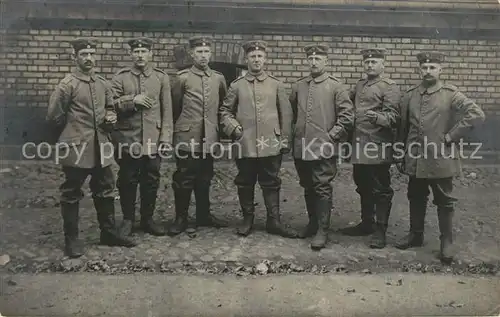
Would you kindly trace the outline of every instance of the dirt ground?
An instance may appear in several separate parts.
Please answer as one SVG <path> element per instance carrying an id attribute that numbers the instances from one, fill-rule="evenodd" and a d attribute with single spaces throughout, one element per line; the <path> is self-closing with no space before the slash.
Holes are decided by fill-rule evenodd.
<path id="1" fill-rule="evenodd" d="M 388 246 L 381 250 L 372 250 L 367 245 L 368 237 L 353 238 L 340 235 L 338 229 L 359 221 L 359 200 L 352 180 L 351 165 L 342 164 L 334 183 L 334 207 L 331 221 L 330 240 L 326 248 L 319 252 L 310 250 L 308 239 L 286 239 L 265 233 L 265 210 L 260 189 L 256 189 L 257 231 L 245 238 L 236 236 L 234 229 L 241 216 L 235 187 L 233 181 L 236 171 L 234 162 L 216 161 L 216 170 L 211 193 L 212 210 L 215 215 L 228 219 L 231 227 L 220 229 L 202 228 L 192 235 L 182 234 L 176 237 L 155 237 L 137 232 L 134 237 L 140 245 L 131 249 L 98 245 L 98 224 L 87 184 L 85 188 L 86 195 L 81 204 L 80 230 L 87 247 L 87 253 L 80 259 L 70 260 L 63 256 L 63 237 L 58 188 L 62 180 L 61 167 L 50 162 L 26 163 L 18 162 L 4 163 L 0 172 L 1 193 L 0 198 L 0 254 L 2 258 L 0 270 L 12 273 L 63 272 L 98 272 L 109 274 L 148 272 L 231 274 L 243 275 L 302 272 L 320 273 L 361 271 L 366 273 L 403 271 L 469 274 L 498 274 L 500 263 L 500 246 L 499 195 L 500 175 L 498 167 L 481 168 L 465 167 L 463 175 L 455 179 L 455 195 L 460 199 L 455 216 L 455 234 L 456 262 L 450 267 L 443 267 L 436 258 L 439 246 L 436 210 L 430 199 L 426 226 L 425 244 L 422 248 L 402 251 L 393 247 L 394 243 L 406 234 L 409 224 L 408 203 L 406 197 L 407 178 L 393 169 L 394 203 L 388 231 Z M 285 160 L 281 173 L 283 185 L 281 197 L 282 220 L 298 230 L 308 222 L 303 195 L 293 163 Z M 170 184 L 175 165 L 163 162 L 161 184 L 155 217 L 167 226 L 174 219 L 173 196 Z M 116 207 L 117 222 L 122 221 L 117 192 Z M 190 213 L 194 214 L 194 195 Z"/>

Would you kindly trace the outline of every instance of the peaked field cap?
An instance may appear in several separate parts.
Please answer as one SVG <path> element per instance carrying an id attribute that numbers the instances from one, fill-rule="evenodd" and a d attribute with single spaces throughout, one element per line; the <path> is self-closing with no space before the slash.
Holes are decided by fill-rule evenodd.
<path id="1" fill-rule="evenodd" d="M 328 55 L 329 46 L 325 44 L 311 44 L 304 47 L 304 50 L 307 56 L 314 55 Z"/>
<path id="2" fill-rule="evenodd" d="M 192 48 L 200 46 L 211 46 L 213 42 L 213 38 L 209 36 L 194 36 L 189 39 L 189 46 Z"/>
<path id="3" fill-rule="evenodd" d="M 417 60 L 420 64 L 425 63 L 443 63 L 445 59 L 445 55 L 443 53 L 435 51 L 425 51 L 417 54 L 416 59 L 417 57 Z"/>
<path id="4" fill-rule="evenodd" d="M 82 49 L 88 49 L 92 48 L 94 49 L 97 47 L 98 41 L 96 38 L 90 37 L 82 37 L 72 40 L 70 43 L 74 50 L 77 52 Z"/>
<path id="5" fill-rule="evenodd" d="M 360 52 L 363 57 L 363 59 L 374 58 L 385 58 L 386 53 L 386 49 L 384 48 L 383 48 L 371 47 L 373 48 L 369 48 L 361 50 Z"/>
<path id="6" fill-rule="evenodd" d="M 253 40 L 243 43 L 242 46 L 243 48 L 246 53 L 256 50 L 267 51 L 268 47 L 268 43 L 266 41 L 260 40 Z"/>
<path id="7" fill-rule="evenodd" d="M 145 37 L 137 37 L 139 38 L 134 38 L 129 40 L 128 43 L 131 49 L 140 48 L 144 47 L 145 48 L 151 49 L 151 48 L 153 44 L 153 40 L 149 38 Z"/>

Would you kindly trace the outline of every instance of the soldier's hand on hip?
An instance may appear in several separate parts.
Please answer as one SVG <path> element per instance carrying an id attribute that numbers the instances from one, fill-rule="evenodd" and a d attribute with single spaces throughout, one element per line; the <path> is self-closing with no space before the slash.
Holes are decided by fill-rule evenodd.
<path id="1" fill-rule="evenodd" d="M 135 104 L 144 108 L 148 109 L 152 107 L 154 102 L 151 98 L 145 95 L 141 94 L 137 95 L 136 95 L 133 100 L 134 104 Z"/>

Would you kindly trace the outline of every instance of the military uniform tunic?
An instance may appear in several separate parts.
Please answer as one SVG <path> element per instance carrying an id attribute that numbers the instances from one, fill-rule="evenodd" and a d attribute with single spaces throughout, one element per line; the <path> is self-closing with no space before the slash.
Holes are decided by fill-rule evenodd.
<path id="1" fill-rule="evenodd" d="M 172 96 L 175 122 L 174 143 L 180 150 L 209 153 L 213 149 L 213 144 L 219 141 L 219 130 L 218 110 L 224 99 L 227 93 L 227 86 L 224 76 L 220 73 L 211 69 L 202 70 L 193 65 L 191 68 L 183 70 L 179 72 L 172 88 Z M 193 148 L 189 145 L 194 142 Z"/>
<path id="2" fill-rule="evenodd" d="M 452 178 L 460 172 L 459 151 L 456 145 L 463 136 L 485 120 L 485 115 L 479 106 L 461 92 L 454 86 L 438 81 L 434 86 L 427 88 L 421 85 L 410 88 L 403 97 L 401 107 L 402 122 L 400 128 L 399 141 L 404 142 L 404 172 L 411 177 L 408 187 L 408 200 L 425 201 L 429 193 L 428 186 L 432 188 L 434 195 L 434 203 L 441 207 L 452 206 L 457 199 L 451 195 L 452 189 Z"/>
<path id="3" fill-rule="evenodd" d="M 69 148 L 67 157 L 60 160 L 65 176 L 65 180 L 61 186 L 62 198 L 62 203 L 77 203 L 83 196 L 81 189 L 88 175 L 92 175 L 90 185 L 94 198 L 99 198 L 113 197 L 114 183 L 114 177 L 110 166 L 113 161 L 113 157 L 108 128 L 104 121 L 107 112 L 114 112 L 111 87 L 104 78 L 92 72 L 88 74 L 76 70 L 62 79 L 51 95 L 46 119 L 51 123 L 58 126 L 62 131 L 58 139 L 59 146 L 66 143 Z"/>
<path id="4" fill-rule="evenodd" d="M 420 178 L 443 178 L 455 176 L 460 170 L 458 150 L 451 144 L 457 144 L 461 138 L 475 126 L 483 122 L 485 117 L 484 113 L 478 105 L 459 91 L 455 86 L 440 82 L 427 89 L 421 85 L 413 87 L 407 91 L 403 98 L 401 111 L 402 117 L 401 127 L 403 131 L 401 141 L 405 142 L 405 152 L 404 161 L 405 171 L 408 175 Z M 446 135 L 450 137 L 451 143 L 445 142 Z"/>
<path id="5" fill-rule="evenodd" d="M 292 86 L 292 91 L 290 98 L 294 114 L 293 147 L 293 154 L 294 158 L 304 160 L 317 160 L 325 158 L 329 158 L 339 155 L 340 145 L 339 141 L 347 141 L 347 137 L 351 131 L 354 119 L 353 105 L 350 99 L 349 92 L 345 85 L 338 79 L 326 73 L 323 74 L 315 78 L 308 76 L 301 79 Z M 325 142 L 334 145 L 330 147 L 325 146 Z"/>
<path id="6" fill-rule="evenodd" d="M 396 82 L 382 75 L 374 79 L 362 79 L 358 81 L 351 94 L 355 110 L 355 122 L 352 137 L 353 150 L 352 148 L 351 164 L 369 164 L 392 163 L 392 146 L 395 139 L 395 135 L 399 121 L 399 105 L 401 94 Z M 371 110 L 381 115 L 376 122 L 371 122 L 366 115 L 366 112 Z"/>
<path id="7" fill-rule="evenodd" d="M 149 65 L 142 71 L 135 67 L 129 67 L 119 70 L 112 79 L 112 85 L 114 93 L 114 103 L 118 114 L 118 118 L 113 135 L 114 142 L 122 145 L 122 148 L 125 153 L 131 152 L 136 158 L 145 155 L 156 154 L 160 143 L 172 144 L 173 127 L 171 89 L 169 76 L 162 70 Z M 135 96 L 139 94 L 144 94 L 153 99 L 155 104 L 149 109 L 138 109 L 133 101 Z"/>
<path id="8" fill-rule="evenodd" d="M 282 149 L 287 149 L 291 140 L 291 132 L 292 112 L 289 100 L 283 82 L 263 71 L 258 77 L 248 73 L 232 82 L 229 88 L 227 96 L 220 110 L 220 120 L 224 133 L 230 137 L 237 126 L 242 126 L 243 136 L 235 142 L 242 153 L 233 153 L 233 155 L 241 154 L 241 158 L 256 158 L 280 155 Z"/>

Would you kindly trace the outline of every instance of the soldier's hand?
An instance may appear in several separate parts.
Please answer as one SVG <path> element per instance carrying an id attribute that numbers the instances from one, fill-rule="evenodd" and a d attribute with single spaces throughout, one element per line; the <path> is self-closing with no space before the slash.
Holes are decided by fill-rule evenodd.
<path id="1" fill-rule="evenodd" d="M 151 98 L 145 95 L 141 94 L 137 95 L 136 95 L 133 100 L 134 104 L 135 104 L 144 108 L 148 109 L 152 107 L 154 102 Z"/>
<path id="2" fill-rule="evenodd" d="M 235 128 L 233 132 L 233 136 L 236 140 L 240 140 L 242 138 L 243 134 L 243 130 L 241 126 L 239 126 Z"/>
<path id="3" fill-rule="evenodd" d="M 375 123 L 377 121 L 378 115 L 377 113 L 371 110 L 368 110 L 366 113 L 366 117 L 373 123 Z"/>
<path id="4" fill-rule="evenodd" d="M 114 124 L 117 122 L 117 117 L 116 113 L 112 112 L 107 112 L 105 116 L 105 123 Z"/>

